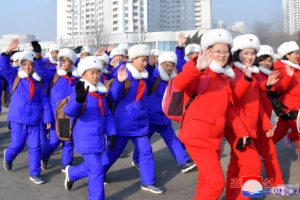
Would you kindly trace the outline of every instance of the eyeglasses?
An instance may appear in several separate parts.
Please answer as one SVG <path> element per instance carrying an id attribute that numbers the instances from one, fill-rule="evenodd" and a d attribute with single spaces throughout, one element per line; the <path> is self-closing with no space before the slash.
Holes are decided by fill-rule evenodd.
<path id="1" fill-rule="evenodd" d="M 62 59 L 58 61 L 62 63 L 71 62 L 71 60 L 66 59 Z"/>
<path id="2" fill-rule="evenodd" d="M 230 52 L 228 51 L 223 52 L 219 51 L 213 51 L 213 53 L 214 53 L 218 56 L 223 56 L 221 55 L 228 56 L 230 55 Z"/>

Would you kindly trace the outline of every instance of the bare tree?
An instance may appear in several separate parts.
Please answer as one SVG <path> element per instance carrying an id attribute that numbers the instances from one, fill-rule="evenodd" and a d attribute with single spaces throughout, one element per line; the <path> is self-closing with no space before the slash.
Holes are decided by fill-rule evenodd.
<path id="1" fill-rule="evenodd" d="M 97 49 L 104 45 L 110 44 L 109 43 L 110 39 L 111 41 L 111 36 L 105 28 L 103 24 L 98 22 L 96 19 L 93 28 L 92 26 L 91 36 L 92 42 L 88 45 L 91 45 L 95 47 L 95 49 Z"/>
<path id="2" fill-rule="evenodd" d="M 57 35 L 57 37 L 56 42 L 61 45 L 64 45 L 64 37 L 61 35 Z"/>
<path id="3" fill-rule="evenodd" d="M 139 31 L 135 32 L 132 34 L 132 40 L 135 42 L 133 43 L 140 44 L 146 42 L 146 41 L 149 36 L 150 35 L 146 32 Z"/>
<path id="4" fill-rule="evenodd" d="M 270 44 L 270 38 L 272 35 L 273 31 L 273 27 L 271 23 L 259 21 L 255 21 L 252 26 L 252 33 L 258 37 L 260 41 L 261 44 Z"/>

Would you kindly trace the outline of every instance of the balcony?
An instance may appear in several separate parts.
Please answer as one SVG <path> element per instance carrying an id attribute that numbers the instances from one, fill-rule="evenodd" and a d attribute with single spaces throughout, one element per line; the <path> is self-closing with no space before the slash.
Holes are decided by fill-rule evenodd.
<path id="1" fill-rule="evenodd" d="M 195 11 L 199 12 L 200 10 L 201 12 L 201 8 L 195 8 Z"/>
<path id="2" fill-rule="evenodd" d="M 199 13 L 195 13 L 196 18 L 197 17 L 201 17 L 201 13 L 197 12 Z"/>

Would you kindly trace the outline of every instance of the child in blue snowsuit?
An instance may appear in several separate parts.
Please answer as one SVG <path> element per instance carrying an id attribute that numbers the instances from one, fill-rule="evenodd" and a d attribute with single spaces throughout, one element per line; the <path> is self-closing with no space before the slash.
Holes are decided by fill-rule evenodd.
<path id="1" fill-rule="evenodd" d="M 45 180 L 40 176 L 41 170 L 40 157 L 41 159 L 40 150 L 39 129 L 41 121 L 43 120 L 49 130 L 52 120 L 51 109 L 48 98 L 45 93 L 45 85 L 41 80 L 41 79 L 34 71 L 34 66 L 44 66 L 43 62 L 41 58 L 34 59 L 35 55 L 34 51 L 23 51 L 20 56 L 20 62 L 21 66 L 18 71 L 14 70 L 9 63 L 11 51 L 18 47 L 19 42 L 16 38 L 11 43 L 6 53 L 2 54 L 0 62 L 2 72 L 4 76 L 11 86 L 15 80 L 20 80 L 13 92 L 11 99 L 11 104 L 7 119 L 11 122 L 11 142 L 8 148 L 4 152 L 4 159 L 3 164 L 6 171 L 11 171 L 12 167 L 12 163 L 17 156 L 24 148 L 27 137 L 28 149 L 28 157 L 30 180 L 34 181 L 37 184 L 42 184 Z"/>
<path id="2" fill-rule="evenodd" d="M 182 173 L 185 173 L 192 169 L 196 166 L 194 162 L 191 161 L 185 152 L 173 129 L 171 120 L 166 117 L 162 110 L 162 100 L 168 83 L 176 74 L 174 71 L 177 62 L 177 58 L 176 54 L 172 52 L 162 53 L 159 57 L 159 67 L 147 67 L 147 71 L 149 72 L 148 85 L 147 83 L 148 93 L 148 109 L 149 123 L 149 139 L 156 132 L 160 133 L 166 144 L 173 156 L 176 160 L 181 169 Z M 139 169 L 138 155 L 139 153 L 137 149 L 135 149 L 133 157 L 133 165 Z M 160 80 L 158 85 L 155 86 L 157 79 Z"/>
<path id="3" fill-rule="evenodd" d="M 66 115 L 70 116 L 73 120 L 80 113 L 73 130 L 73 139 L 75 148 L 78 153 L 83 154 L 84 162 L 76 166 L 66 166 L 66 172 L 65 187 L 67 190 L 71 190 L 73 182 L 83 178 L 88 177 L 88 194 L 90 200 L 103 200 L 105 197 L 103 179 L 104 181 L 104 171 L 101 159 L 102 153 L 106 148 L 106 141 L 105 134 L 106 132 L 110 145 L 112 151 L 114 147 L 115 137 L 115 128 L 111 112 L 107 106 L 106 98 L 105 95 L 107 91 L 106 87 L 99 81 L 103 68 L 101 60 L 94 56 L 90 56 L 80 60 L 78 66 L 78 70 L 81 77 L 80 81 L 76 83 L 75 89 L 71 94 L 70 99 L 64 110 Z"/>
<path id="4" fill-rule="evenodd" d="M 108 69 L 107 80 L 111 80 L 113 78 L 117 76 L 118 69 L 122 66 L 127 64 L 122 60 L 124 59 L 125 51 L 123 48 L 113 48 L 111 52 L 110 53 L 110 58 L 109 62 L 106 67 L 107 71 Z"/>
<path id="5" fill-rule="evenodd" d="M 105 174 L 122 153 L 128 141 L 131 140 L 136 148 L 139 149 L 139 158 L 141 182 L 141 188 L 150 192 L 158 194 L 162 193 L 163 189 L 155 185 L 155 176 L 154 161 L 151 144 L 148 136 L 149 130 L 149 123 L 147 111 L 147 91 L 146 80 L 148 77 L 148 73 L 145 69 L 150 52 L 149 46 L 141 44 L 133 46 L 129 49 L 129 57 L 132 61 L 132 64 L 127 62 L 125 70 L 125 66 L 119 68 L 117 77 L 113 82 L 107 97 L 113 101 L 115 106 L 114 114 L 114 121 L 116 129 L 117 138 L 116 139 L 116 145 L 114 151 L 108 149 L 103 153 L 102 160 Z M 130 87 L 128 92 L 123 98 L 124 85 L 127 78 L 130 82 Z"/>
<path id="6" fill-rule="evenodd" d="M 76 67 L 73 65 L 76 60 L 76 54 L 71 49 L 65 48 L 59 51 L 58 57 L 59 63 L 56 68 L 47 68 L 43 66 L 35 66 L 36 72 L 47 82 L 49 93 L 48 97 L 52 108 L 52 115 L 55 119 L 55 114 L 57 103 L 63 99 L 71 94 L 72 88 L 78 80 L 79 75 Z M 41 154 L 41 158 L 42 168 L 47 169 L 48 161 L 51 155 L 58 146 L 62 142 L 62 154 L 61 167 L 63 173 L 66 166 L 72 164 L 73 160 L 74 148 L 73 141 L 60 141 L 56 134 L 55 120 L 52 124 L 49 135 L 49 139 L 43 144 Z M 53 82 L 56 78 L 56 83 Z"/>

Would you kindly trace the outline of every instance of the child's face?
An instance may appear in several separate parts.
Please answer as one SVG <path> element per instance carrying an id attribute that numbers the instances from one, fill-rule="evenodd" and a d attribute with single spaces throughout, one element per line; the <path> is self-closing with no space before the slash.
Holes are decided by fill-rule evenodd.
<path id="1" fill-rule="evenodd" d="M 101 71 L 97 69 L 88 69 L 90 70 L 86 70 L 82 76 L 82 78 L 86 80 L 90 83 L 94 85 L 95 85 L 99 82 L 101 73 Z"/>
<path id="2" fill-rule="evenodd" d="M 132 61 L 133 66 L 139 71 L 142 72 L 146 67 L 148 60 L 148 56 L 139 56 L 141 57 L 134 58 Z"/>
<path id="3" fill-rule="evenodd" d="M 101 60 L 104 67 L 107 65 L 105 62 L 106 61 Z"/>
<path id="4" fill-rule="evenodd" d="M 81 53 L 81 59 L 85 58 L 86 57 L 90 56 L 90 54 L 85 52 Z"/>
<path id="5" fill-rule="evenodd" d="M 199 55 L 199 52 L 194 52 L 189 54 L 188 53 L 187 58 L 190 60 L 195 57 Z"/>
<path id="6" fill-rule="evenodd" d="M 155 64 L 158 65 L 158 60 L 159 56 L 155 56 Z"/>
<path id="7" fill-rule="evenodd" d="M 60 63 L 60 68 L 65 71 L 70 72 L 71 70 L 72 65 L 73 67 L 73 63 L 69 58 L 65 57 L 61 57 L 59 61 Z"/>
<path id="8" fill-rule="evenodd" d="M 298 62 L 299 51 L 295 51 L 290 54 L 287 54 L 286 56 L 290 62 L 294 63 L 295 64 L 299 63 Z"/>
<path id="9" fill-rule="evenodd" d="M 34 63 L 28 60 L 24 60 L 23 62 L 22 60 L 22 69 L 25 73 L 30 74 L 32 74 L 34 69 L 33 64 Z"/>
<path id="10" fill-rule="evenodd" d="M 121 63 L 123 59 L 123 56 L 121 55 L 116 55 L 112 58 L 118 63 Z"/>
<path id="11" fill-rule="evenodd" d="M 174 70 L 175 66 L 174 63 L 170 62 L 163 62 L 165 63 L 161 63 L 160 65 L 163 69 L 168 75 L 172 75 L 171 74 Z"/>
<path id="12" fill-rule="evenodd" d="M 19 60 L 15 61 L 16 64 L 16 66 L 20 66 Z"/>
<path id="13" fill-rule="evenodd" d="M 127 63 L 129 62 L 129 56 L 127 55 L 125 55 L 123 61 Z"/>
<path id="14" fill-rule="evenodd" d="M 57 61 L 58 59 L 58 51 L 52 51 L 51 54 L 53 60 Z"/>
<path id="15" fill-rule="evenodd" d="M 247 67 L 252 66 L 255 61 L 256 57 L 256 53 L 254 49 L 252 48 L 247 48 L 240 51 L 239 56 L 239 58 L 243 65 L 247 66 L 249 66 Z"/>
<path id="16" fill-rule="evenodd" d="M 261 61 L 257 64 L 259 64 L 259 66 L 261 66 L 267 69 L 271 69 L 273 62 L 273 61 L 272 57 L 267 57 L 266 59 Z"/>

